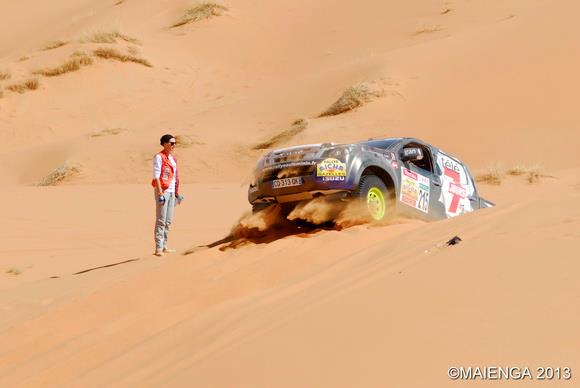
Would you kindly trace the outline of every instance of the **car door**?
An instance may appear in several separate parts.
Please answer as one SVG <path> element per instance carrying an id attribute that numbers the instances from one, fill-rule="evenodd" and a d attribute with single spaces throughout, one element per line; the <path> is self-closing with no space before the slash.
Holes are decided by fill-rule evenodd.
<path id="1" fill-rule="evenodd" d="M 423 152 L 423 159 L 420 163 L 408 162 L 401 162 L 400 175 L 400 184 L 398 196 L 400 204 L 399 207 L 401 215 L 417 217 L 424 219 L 431 220 L 445 218 L 445 212 L 442 203 L 438 201 L 441 194 L 441 184 L 440 177 L 434 172 L 435 168 L 433 161 L 433 155 L 429 146 L 415 142 L 410 142 L 400 148 L 402 149 L 408 147 L 419 147 Z"/>
<path id="2" fill-rule="evenodd" d="M 442 151 L 438 150 L 435 158 L 437 166 L 437 171 L 441 184 L 441 192 L 438 201 L 443 204 L 446 217 L 454 217 L 463 213 L 470 212 L 479 207 L 477 203 L 478 199 L 473 181 L 463 163 Z"/>

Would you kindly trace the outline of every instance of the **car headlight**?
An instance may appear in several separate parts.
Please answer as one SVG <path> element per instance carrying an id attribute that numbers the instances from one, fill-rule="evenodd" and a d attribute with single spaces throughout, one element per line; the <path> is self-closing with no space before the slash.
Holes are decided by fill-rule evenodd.
<path id="1" fill-rule="evenodd" d="M 345 148 L 341 147 L 337 148 L 330 148 L 323 152 L 322 157 L 323 158 L 334 158 L 343 160 L 346 156 L 347 153 Z"/>

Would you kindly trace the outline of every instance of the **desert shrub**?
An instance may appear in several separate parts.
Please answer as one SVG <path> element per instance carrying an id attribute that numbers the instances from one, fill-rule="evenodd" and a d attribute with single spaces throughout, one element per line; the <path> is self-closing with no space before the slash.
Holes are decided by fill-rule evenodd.
<path id="1" fill-rule="evenodd" d="M 196 22 L 214 17 L 223 15 L 228 9 L 226 6 L 215 3 L 203 3 L 189 9 L 187 9 L 181 19 L 175 23 L 170 27 L 178 27 L 189 23 Z"/>
<path id="2" fill-rule="evenodd" d="M 108 128 L 91 134 L 91 137 L 100 137 L 117 135 L 123 132 L 127 131 L 127 128 L 116 127 L 114 128 Z"/>
<path id="3" fill-rule="evenodd" d="M 62 182 L 66 179 L 80 172 L 80 169 L 76 166 L 68 163 L 64 163 L 64 164 L 53 171 L 41 180 L 38 185 L 41 186 L 53 186 L 58 184 Z"/>
<path id="4" fill-rule="evenodd" d="M 364 104 L 384 95 L 384 91 L 369 83 L 360 83 L 360 84 L 352 86 L 346 89 L 337 101 L 336 101 L 329 107 L 321 113 L 320 113 L 318 117 L 330 116 L 344 113 L 364 105 Z"/>
<path id="5" fill-rule="evenodd" d="M 34 90 L 38 89 L 39 85 L 39 81 L 35 78 L 31 78 L 26 80 L 19 83 L 11 84 L 5 88 L 13 92 L 19 93 L 23 93 L 30 90 Z"/>
<path id="6" fill-rule="evenodd" d="M 56 41 L 52 41 L 45 44 L 42 49 L 46 51 L 49 50 L 55 49 L 63 46 L 67 44 L 68 43 L 67 41 L 59 40 L 54 40 Z"/>
<path id="7" fill-rule="evenodd" d="M 149 67 L 153 67 L 151 63 L 146 59 L 129 54 L 123 53 L 113 48 L 99 48 L 94 50 L 94 54 L 98 57 L 105 59 L 115 60 L 123 62 L 132 62 L 140 64 Z"/>
<path id="8" fill-rule="evenodd" d="M 6 80 L 11 78 L 11 76 L 10 72 L 4 70 L 0 70 L 0 80 Z"/>
<path id="9" fill-rule="evenodd" d="M 507 175 L 515 177 L 523 176 L 528 183 L 538 183 L 542 177 L 550 177 L 543 174 L 540 167 L 536 166 L 529 167 L 520 165 L 517 165 L 507 169 L 502 168 L 499 164 L 495 166 L 491 167 L 485 172 L 476 175 L 476 182 L 478 182 L 495 185 L 499 185 Z"/>
<path id="10" fill-rule="evenodd" d="M 432 27 L 424 27 L 414 32 L 413 35 L 418 36 L 416 35 L 420 35 L 432 33 L 440 31 L 443 29 L 441 26 L 434 26 Z"/>
<path id="11" fill-rule="evenodd" d="M 56 67 L 51 68 L 47 68 L 34 71 L 33 74 L 43 75 L 49 77 L 58 76 L 66 73 L 80 70 L 82 66 L 87 66 L 93 63 L 93 59 L 89 55 L 84 52 L 74 52 L 67 61 L 60 65 Z"/>
<path id="12" fill-rule="evenodd" d="M 194 145 L 201 145 L 205 143 L 203 143 L 194 139 L 190 136 L 186 135 L 177 135 L 175 136 L 176 142 L 178 147 L 182 147 L 185 148 Z"/>
<path id="13" fill-rule="evenodd" d="M 308 126 L 308 121 L 302 118 L 296 120 L 292 123 L 290 128 L 284 130 L 265 141 L 260 143 L 253 147 L 253 149 L 258 150 L 262 150 L 267 149 L 279 144 L 284 143 L 305 130 Z"/>
<path id="14" fill-rule="evenodd" d="M 113 30 L 109 31 L 95 31 L 87 34 L 80 39 L 80 43 L 99 43 L 110 44 L 115 43 L 119 40 L 135 44 L 140 44 L 139 40 L 122 33 L 117 30 Z"/>
<path id="15" fill-rule="evenodd" d="M 23 272 L 18 268 L 15 267 L 11 268 L 10 268 L 5 271 L 6 274 L 15 275 L 19 275 Z"/>

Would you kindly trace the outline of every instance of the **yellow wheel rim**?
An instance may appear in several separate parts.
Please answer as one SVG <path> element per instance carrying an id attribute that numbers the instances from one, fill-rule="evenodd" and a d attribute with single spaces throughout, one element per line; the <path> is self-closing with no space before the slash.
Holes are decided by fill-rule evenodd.
<path id="1" fill-rule="evenodd" d="M 367 194 L 367 207 L 369 211 L 372 218 L 376 220 L 382 220 L 385 214 L 386 206 L 385 201 L 383 193 L 380 189 L 376 187 L 372 187 Z"/>

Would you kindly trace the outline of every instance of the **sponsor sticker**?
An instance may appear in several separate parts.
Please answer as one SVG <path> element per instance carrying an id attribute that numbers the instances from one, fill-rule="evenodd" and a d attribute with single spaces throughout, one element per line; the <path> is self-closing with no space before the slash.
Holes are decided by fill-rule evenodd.
<path id="1" fill-rule="evenodd" d="M 340 161 L 340 160 L 333 158 L 327 158 L 319 163 L 317 166 L 317 177 L 346 177 L 346 163 Z"/>
<path id="2" fill-rule="evenodd" d="M 400 201 L 425 213 L 428 213 L 429 207 L 430 183 L 429 178 L 402 167 L 401 170 L 401 180 Z"/>
<path id="3" fill-rule="evenodd" d="M 322 176 L 322 181 L 329 182 L 340 182 L 345 181 L 345 177 L 343 176 L 324 176 L 323 178 Z"/>
<path id="4" fill-rule="evenodd" d="M 465 168 L 459 163 L 441 152 L 437 154 L 437 162 L 442 172 L 441 181 L 442 179 L 442 189 L 439 201 L 443 202 L 447 216 L 452 217 L 473 210 L 468 197 L 474 190 L 468 178 Z"/>
<path id="5" fill-rule="evenodd" d="M 292 162 L 288 163 L 276 164 L 264 167 L 262 170 L 265 171 L 269 171 L 269 170 L 285 168 L 291 167 L 295 167 L 310 166 L 316 163 L 315 161 L 301 161 L 299 162 Z"/>

